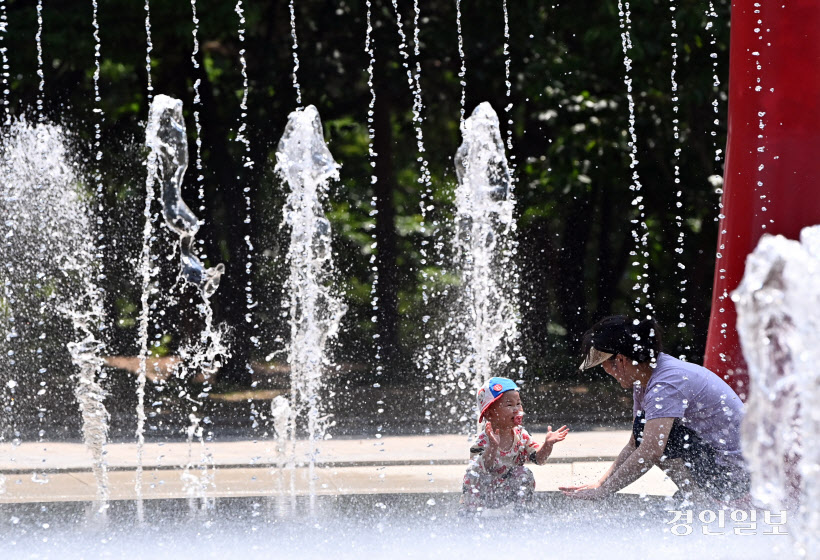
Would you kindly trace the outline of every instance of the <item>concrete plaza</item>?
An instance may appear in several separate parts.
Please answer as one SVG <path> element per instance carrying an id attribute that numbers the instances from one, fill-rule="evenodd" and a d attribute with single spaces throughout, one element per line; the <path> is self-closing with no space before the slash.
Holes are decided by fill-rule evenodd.
<path id="1" fill-rule="evenodd" d="M 467 463 L 470 438 L 463 435 L 417 435 L 413 436 L 386 436 L 376 439 L 335 439 L 319 442 L 316 469 L 308 465 L 309 443 L 298 441 L 295 452 L 296 464 L 283 467 L 284 455 L 278 451 L 274 440 L 212 442 L 204 446 L 199 443 L 146 443 L 142 450 L 142 494 L 145 499 L 179 498 L 190 496 L 232 497 L 304 494 L 314 491 L 318 494 L 441 493 L 459 492 Z M 89 501 L 96 498 L 96 485 L 90 452 L 80 443 L 52 442 L 29 443 L 13 446 L 9 443 L 0 444 L 0 503 L 71 501 Z M 603 473 L 630 437 L 627 430 L 574 432 L 564 442 L 557 444 L 548 465 L 531 465 L 539 491 L 555 491 L 561 486 L 594 481 Z M 113 443 L 106 447 L 110 498 L 116 500 L 135 499 L 138 448 L 136 443 Z M 654 469 L 622 492 L 635 494 L 671 495 L 677 488 L 658 468 Z"/>

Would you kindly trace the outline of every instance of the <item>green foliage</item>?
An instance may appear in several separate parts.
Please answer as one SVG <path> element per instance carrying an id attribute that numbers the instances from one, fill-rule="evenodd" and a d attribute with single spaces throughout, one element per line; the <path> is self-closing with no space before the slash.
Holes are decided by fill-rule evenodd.
<path id="1" fill-rule="evenodd" d="M 512 119 L 512 163 L 515 168 L 525 347 L 533 371 L 547 371 L 554 361 L 575 353 L 574 339 L 593 318 L 615 311 L 630 311 L 636 270 L 630 265 L 635 194 L 630 188 L 628 109 L 617 2 L 509 2 L 512 96 L 506 97 L 501 2 L 462 3 L 468 110 L 488 99 L 501 116 L 503 135 Z M 247 4 L 244 42 L 239 41 L 233 3 L 199 0 L 198 69 L 192 64 L 192 21 L 188 2 L 151 1 L 151 78 L 155 93 L 166 93 L 184 100 L 192 157 L 185 183 L 185 198 L 204 222 L 200 235 L 211 262 L 226 262 L 228 271 L 214 299 L 218 318 L 242 328 L 245 234 L 256 240 L 255 280 L 263 340 L 284 332 L 277 291 L 282 285 L 281 184 L 272 176 L 273 154 L 289 113 L 296 107 L 287 1 Z M 672 136 L 670 11 L 667 1 L 632 1 L 632 77 L 640 177 L 650 239 L 651 291 L 672 347 L 698 360 L 704 346 L 710 294 L 717 196 L 706 178 L 722 172 L 713 155 L 725 138 L 725 96 L 712 85 L 711 54 L 716 53 L 721 76 L 727 75 L 728 2 L 717 1 L 716 46 L 711 46 L 702 3 L 677 3 L 680 144 Z M 112 240 L 112 270 L 137 253 L 144 179 L 141 146 L 148 102 L 143 4 L 113 0 L 101 3 L 100 119 L 93 111 L 94 46 L 89 7 L 61 1 L 46 3 L 44 14 L 45 103 L 47 116 L 71 125 L 91 168 L 99 164 L 106 186 L 105 237 Z M 396 274 L 380 279 L 397 285 L 402 352 L 412 356 L 420 314 L 422 269 L 431 277 L 435 293 L 454 282 L 447 264 L 421 263 L 420 245 L 435 221 L 443 229 L 453 211 L 453 156 L 459 144 L 460 78 L 454 2 L 421 6 L 420 53 L 425 158 L 430 162 L 432 205 L 423 234 L 418 155 L 412 121 L 412 98 L 399 50 L 392 3 L 375 1 L 373 14 L 376 57 L 376 100 L 390 106 L 395 193 Z M 368 158 L 367 112 L 370 99 L 366 70 L 364 2 L 352 0 L 332 4 L 310 0 L 296 3 L 300 86 L 304 103 L 318 106 L 331 151 L 341 164 L 341 181 L 334 186 L 328 212 L 335 233 L 341 284 L 352 308 L 339 350 L 367 361 L 373 325 L 370 303 L 372 237 L 378 217 L 371 215 L 372 175 L 387 180 Z M 5 39 L 12 74 L 10 99 L 13 112 L 31 110 L 39 93 L 34 38 L 36 21 L 31 3 L 8 0 L 9 24 Z M 133 351 L 137 290 L 135 284 L 109 275 L 119 352 Z M 242 120 L 248 121 L 252 168 L 242 167 L 243 145 L 235 139 Z M 243 118 L 240 50 L 244 48 L 250 85 L 248 114 Z M 195 167 L 195 110 L 202 126 L 202 181 Z M 101 124 L 103 158 L 96 164 L 90 148 L 96 122 Z M 400 5 L 412 63 L 412 11 L 408 2 Z M 684 254 L 674 252 L 678 231 L 674 217 L 683 212 Z M 673 187 L 674 148 L 680 147 L 680 187 Z M 685 333 L 672 328 L 680 311 L 693 318 Z M 251 225 L 244 224 L 245 187 L 252 198 Z M 163 339 L 155 354 L 171 353 L 178 339 Z M 687 303 L 681 306 L 678 285 L 687 280 Z M 711 102 L 718 96 L 720 112 L 716 131 Z M 674 191 L 683 190 L 683 210 L 675 209 Z M 198 81 L 202 104 L 195 106 L 193 86 Z M 195 203 L 200 185 L 206 196 Z"/>

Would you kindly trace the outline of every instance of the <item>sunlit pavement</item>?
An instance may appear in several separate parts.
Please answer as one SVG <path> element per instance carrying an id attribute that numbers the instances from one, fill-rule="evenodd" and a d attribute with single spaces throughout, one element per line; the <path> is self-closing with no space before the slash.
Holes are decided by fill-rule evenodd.
<path id="1" fill-rule="evenodd" d="M 459 492 L 468 457 L 469 437 L 461 435 L 425 435 L 421 436 L 386 436 L 379 439 L 333 439 L 317 443 L 316 467 L 312 475 L 307 460 L 310 450 L 308 441 L 298 441 L 293 455 L 297 460 L 295 465 L 285 465 L 285 455 L 278 451 L 274 440 L 216 442 L 203 446 L 199 443 L 146 443 L 143 448 L 142 494 L 145 499 L 176 498 L 205 495 L 211 497 L 233 497 L 315 493 L 324 494 L 435 493 Z M 15 447 L 8 443 L 0 444 L 0 503 L 62 501 L 86 501 L 95 499 L 97 489 L 90 452 L 80 443 L 43 442 L 22 444 Z M 535 475 L 538 491 L 553 491 L 562 486 L 597 480 L 629 439 L 629 431 L 573 432 L 566 441 L 556 445 L 548 465 L 530 465 Z M 137 444 L 117 443 L 106 446 L 110 499 L 132 499 L 136 497 Z M 677 489 L 656 467 L 624 491 L 630 494 L 671 495 Z"/>

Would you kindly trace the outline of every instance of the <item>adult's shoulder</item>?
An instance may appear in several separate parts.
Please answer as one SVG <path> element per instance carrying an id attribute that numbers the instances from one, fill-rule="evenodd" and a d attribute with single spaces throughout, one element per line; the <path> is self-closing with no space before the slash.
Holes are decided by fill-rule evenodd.
<path id="1" fill-rule="evenodd" d="M 697 364 L 681 360 L 665 353 L 660 353 L 655 370 L 652 375 L 652 379 L 657 381 L 678 378 L 688 378 L 692 376 L 700 376 L 708 374 L 713 374 L 708 370 Z"/>

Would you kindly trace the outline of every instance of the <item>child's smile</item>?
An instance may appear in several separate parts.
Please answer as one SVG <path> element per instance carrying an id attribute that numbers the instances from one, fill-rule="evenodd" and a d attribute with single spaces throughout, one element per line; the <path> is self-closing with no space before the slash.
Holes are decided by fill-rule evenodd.
<path id="1" fill-rule="evenodd" d="M 524 415 L 523 406 L 518 391 L 506 391 L 487 411 L 485 417 L 491 422 L 494 429 L 501 430 L 511 430 L 513 427 L 522 425 Z"/>

